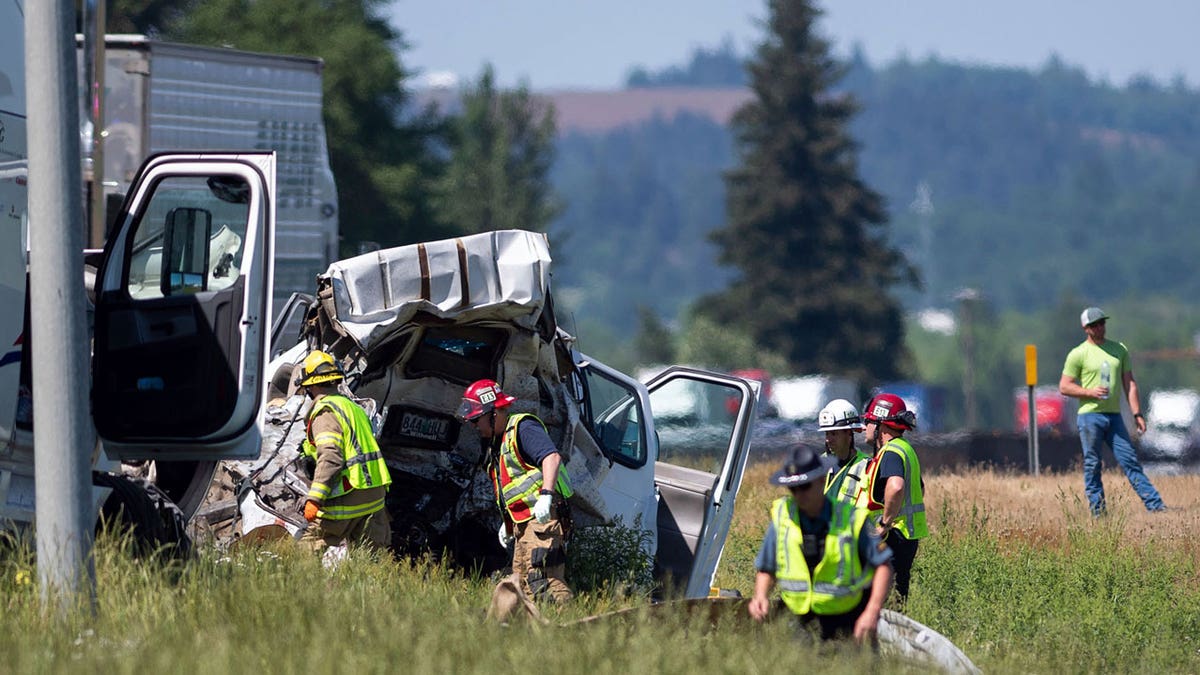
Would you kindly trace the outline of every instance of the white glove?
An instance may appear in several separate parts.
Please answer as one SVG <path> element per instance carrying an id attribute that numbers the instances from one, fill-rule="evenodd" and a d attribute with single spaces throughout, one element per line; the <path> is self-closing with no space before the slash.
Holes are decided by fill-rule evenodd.
<path id="1" fill-rule="evenodd" d="M 549 521 L 553 496 L 544 494 L 539 496 L 533 508 L 533 515 L 540 525 Z"/>
<path id="2" fill-rule="evenodd" d="M 504 522 L 501 522 L 498 532 L 498 536 L 499 542 L 503 548 L 507 549 L 511 546 L 513 539 L 508 533 Z"/>

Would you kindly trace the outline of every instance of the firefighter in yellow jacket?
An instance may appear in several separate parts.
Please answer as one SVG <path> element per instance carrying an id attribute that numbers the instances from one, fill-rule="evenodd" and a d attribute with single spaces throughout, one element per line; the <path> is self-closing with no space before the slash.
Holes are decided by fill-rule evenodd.
<path id="1" fill-rule="evenodd" d="M 773 483 L 788 487 L 790 494 L 775 501 L 771 507 L 771 519 L 755 563 L 757 571 L 753 595 L 748 608 L 752 618 L 762 621 L 772 612 L 768 595 L 774 585 L 779 585 L 782 604 L 795 615 L 802 626 L 818 633 L 822 640 L 853 637 L 858 643 L 874 645 L 880 614 L 889 591 L 892 577 L 891 552 L 868 521 L 868 513 L 849 502 L 823 492 L 824 481 L 837 462 L 834 458 L 800 445 L 773 479 Z"/>
<path id="2" fill-rule="evenodd" d="M 524 591 L 531 597 L 549 596 L 557 602 L 565 602 L 573 596 L 565 580 L 566 538 L 569 533 L 569 514 L 565 499 L 572 495 L 566 468 L 543 423 L 531 413 L 510 414 L 507 408 L 517 399 L 504 393 L 495 381 L 483 378 L 466 388 L 458 413 L 459 419 L 474 427 L 488 447 L 488 468 L 502 517 L 499 533 L 500 542 L 507 548 L 511 545 L 513 554 L 512 570 L 520 580 Z"/>
<path id="3" fill-rule="evenodd" d="M 331 355 L 321 351 L 312 351 L 305 359 L 297 382 L 314 401 L 306 420 L 306 435 L 303 445 L 304 453 L 315 462 L 314 475 L 304 504 L 304 517 L 310 524 L 301 537 L 300 544 L 318 553 L 329 547 L 346 543 L 361 543 L 384 550 L 390 545 L 390 519 L 384 504 L 391 478 L 374 436 L 367 414 L 360 406 L 339 392 L 338 385 L 345 377 Z"/>

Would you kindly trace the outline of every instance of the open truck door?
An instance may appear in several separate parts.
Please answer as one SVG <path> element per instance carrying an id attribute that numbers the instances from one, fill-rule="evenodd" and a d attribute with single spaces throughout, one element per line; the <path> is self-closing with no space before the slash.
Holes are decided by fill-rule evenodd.
<path id="1" fill-rule="evenodd" d="M 276 159 L 273 152 L 175 153 L 152 156 L 142 167 L 131 186 L 96 277 L 92 407 L 96 429 L 111 459 L 215 460 L 257 457 L 261 450 L 259 419 L 264 402 L 264 371 L 269 333 L 275 208 Z"/>

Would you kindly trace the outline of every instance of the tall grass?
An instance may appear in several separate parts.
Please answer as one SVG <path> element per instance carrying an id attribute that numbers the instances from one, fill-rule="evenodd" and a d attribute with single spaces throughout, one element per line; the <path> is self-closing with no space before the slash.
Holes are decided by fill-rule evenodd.
<path id="1" fill-rule="evenodd" d="M 829 654 L 797 646 L 784 625 L 750 626 L 738 611 L 712 625 L 706 615 L 652 611 L 645 601 L 591 593 L 565 608 L 543 607 L 551 626 L 517 622 L 507 628 L 484 620 L 484 611 L 490 599 L 491 583 L 428 562 L 400 563 L 359 554 L 332 571 L 288 544 L 244 549 L 223 557 L 205 552 L 179 569 L 132 557 L 128 542 L 107 537 L 97 544 L 98 603 L 94 618 L 80 611 L 61 621 L 42 614 L 35 584 L 28 581 L 31 559 L 21 551 L 5 558 L 3 589 L 6 610 L 0 620 L 0 672 L 98 672 L 111 673 L 182 672 L 194 673 L 385 672 L 441 673 L 578 672 L 601 675 L 634 672 L 693 673 L 698 672 L 769 673 L 781 666 L 799 668 Z M 841 653 L 832 672 L 860 672 L 871 663 L 867 656 L 851 648 Z M 572 622 L 601 610 L 644 606 L 613 620 L 581 624 Z"/>
<path id="2" fill-rule="evenodd" d="M 735 605 L 713 625 L 705 613 L 646 607 L 645 597 L 604 589 L 583 594 L 567 607 L 543 606 L 551 626 L 519 623 L 504 627 L 485 621 L 492 582 L 424 560 L 396 562 L 359 554 L 332 571 L 285 542 L 221 554 L 207 549 L 188 562 L 137 558 L 127 537 L 104 533 L 96 546 L 97 599 L 95 615 L 81 609 L 64 619 L 42 613 L 30 547 L 19 544 L 0 556 L 0 672 L 210 673 L 291 672 L 505 672 L 526 670 L 599 673 L 765 673 L 818 668 L 827 673 L 926 672 L 921 666 L 878 662 L 854 648 L 813 648 L 798 644 L 784 621 L 761 626 L 745 620 L 744 608 Z M 1108 475 L 1110 517 L 1092 520 L 1081 500 L 1081 479 L 1073 474 L 1029 477 L 980 472 L 927 477 L 932 534 L 920 547 L 907 614 L 948 636 L 986 672 L 1200 672 L 1200 595 L 1194 527 L 1200 519 L 1197 477 L 1154 477 L 1172 511 L 1164 517 L 1144 514 L 1121 475 Z M 780 493 L 766 481 L 774 467 L 752 466 L 748 471 L 717 582 L 749 596 L 768 503 Z M 601 611 L 640 607 L 614 619 L 584 624 L 573 622 Z"/>
<path id="3" fill-rule="evenodd" d="M 1200 545 L 1194 533 L 1200 532 L 1200 475 L 1152 476 L 1171 511 L 1166 514 L 1147 513 L 1120 471 L 1107 472 L 1104 476 L 1110 515 L 1097 519 L 1089 515 L 1079 472 L 1045 474 L 1036 478 L 1021 474 L 987 471 L 926 476 L 931 536 L 922 541 L 914 568 L 913 586 L 905 613 L 949 637 L 986 672 L 1200 672 Z M 720 585 L 750 592 L 754 557 L 766 521 L 769 501 L 783 492 L 769 485 L 770 466 L 758 465 L 748 469 L 735 520 L 733 537 L 717 579 Z"/>

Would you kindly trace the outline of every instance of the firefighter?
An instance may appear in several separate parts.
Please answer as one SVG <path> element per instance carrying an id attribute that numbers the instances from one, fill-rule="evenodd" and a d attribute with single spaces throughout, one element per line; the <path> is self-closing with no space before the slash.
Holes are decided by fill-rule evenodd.
<path id="1" fill-rule="evenodd" d="M 780 588 L 782 604 L 795 615 L 803 627 L 818 631 L 822 640 L 851 637 L 862 644 L 874 644 L 880 614 L 890 588 L 892 572 L 888 562 L 893 554 L 868 521 L 868 512 L 848 502 L 835 500 L 819 489 L 837 460 L 800 445 L 772 479 L 774 483 L 789 488 L 790 495 L 774 501 L 771 507 L 770 522 L 757 557 L 754 594 L 749 604 L 749 614 L 756 620 L 764 620 L 772 610 L 767 596 L 777 582 Z"/>
<path id="2" fill-rule="evenodd" d="M 818 427 L 825 435 L 825 452 L 836 457 L 838 463 L 837 470 L 829 474 L 825 482 L 825 493 L 835 501 L 855 502 L 858 496 L 859 487 L 866 479 L 866 468 L 871 456 L 855 447 L 854 434 L 864 429 L 858 410 L 853 404 L 844 399 L 836 399 L 828 403 L 818 414 Z"/>
<path id="3" fill-rule="evenodd" d="M 391 478 L 374 436 L 367 414 L 359 405 L 340 393 L 338 386 L 345 376 L 331 355 L 321 351 L 312 351 L 305 359 L 296 382 L 314 402 L 306 419 L 306 435 L 303 445 L 304 454 L 315 462 L 314 474 L 304 505 L 304 517 L 310 524 L 299 540 L 301 545 L 319 553 L 332 546 L 360 542 L 382 550 L 391 545 L 390 519 L 384 504 Z"/>
<path id="4" fill-rule="evenodd" d="M 889 393 L 880 393 L 870 400 L 864 411 L 867 440 L 876 450 L 867 470 L 867 489 L 860 491 L 859 506 L 866 508 L 879 517 L 879 531 L 893 552 L 897 595 L 902 603 L 907 599 L 910 586 L 911 570 L 920 539 L 928 535 L 924 501 L 924 486 L 918 458 L 911 444 L 903 438 L 904 432 L 915 428 L 916 417 L 900 397 Z"/>
<path id="5" fill-rule="evenodd" d="M 523 591 L 531 597 L 549 597 L 560 603 L 571 599 L 572 593 L 565 581 L 566 539 L 569 534 L 569 513 L 566 501 L 572 494 L 565 466 L 542 421 L 530 413 L 510 414 L 508 409 L 517 399 L 504 393 L 494 380 L 482 379 L 466 387 L 458 413 L 459 419 L 472 426 L 487 446 L 487 462 L 501 516 L 499 538 L 502 545 L 512 547 L 513 557 L 512 569 L 521 581 Z"/>

